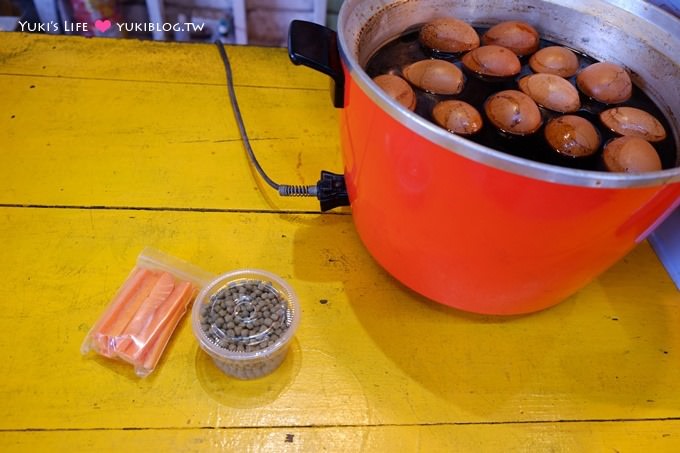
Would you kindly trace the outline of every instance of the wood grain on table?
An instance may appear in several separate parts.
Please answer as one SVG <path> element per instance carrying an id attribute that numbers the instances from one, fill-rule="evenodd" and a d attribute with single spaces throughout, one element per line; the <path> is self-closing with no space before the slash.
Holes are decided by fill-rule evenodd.
<path id="1" fill-rule="evenodd" d="M 197 450 L 262 451 L 679 451 L 680 439 L 680 295 L 646 242 L 585 288 L 556 307 L 533 315 L 505 318 L 468 314 L 433 303 L 403 287 L 376 264 L 356 236 L 349 207 L 320 215 L 314 199 L 281 199 L 249 167 L 230 108 L 223 69 L 214 45 L 0 33 L 0 267 L 5 283 L 0 292 L 5 314 L 0 317 L 1 390 L 0 441 L 3 451 L 192 451 Z M 127 365 L 79 353 L 80 343 L 146 246 L 152 246 L 216 273 L 249 266 L 269 270 L 291 282 L 301 298 L 302 323 L 287 359 L 275 373 L 256 381 L 240 381 L 223 375 L 194 341 L 188 317 L 184 317 L 155 372 L 147 379 L 137 379 Z M 273 179 L 286 184 L 314 184 L 321 169 L 343 172 L 336 118 L 325 77 L 290 63 L 284 48 L 229 47 L 239 102 L 259 160 Z"/>

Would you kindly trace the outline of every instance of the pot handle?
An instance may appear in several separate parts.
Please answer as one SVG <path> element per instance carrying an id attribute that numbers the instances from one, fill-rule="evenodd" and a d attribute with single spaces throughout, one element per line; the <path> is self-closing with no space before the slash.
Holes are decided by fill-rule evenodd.
<path id="1" fill-rule="evenodd" d="M 304 65 L 321 72 L 331 77 L 331 95 L 334 106 L 338 108 L 344 107 L 344 89 L 345 79 L 338 49 L 336 32 L 324 26 L 311 22 L 299 20 L 294 20 L 290 23 L 288 39 L 288 51 L 291 61 L 296 65 Z"/>

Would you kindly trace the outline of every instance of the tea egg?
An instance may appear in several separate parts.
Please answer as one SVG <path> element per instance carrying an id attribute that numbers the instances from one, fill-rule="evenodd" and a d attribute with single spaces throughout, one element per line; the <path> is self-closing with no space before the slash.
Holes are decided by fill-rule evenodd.
<path id="1" fill-rule="evenodd" d="M 497 45 L 502 46 L 511 50 L 518 56 L 524 56 L 534 53 L 539 47 L 539 42 L 540 38 L 538 33 L 532 26 L 527 23 L 518 21 L 504 21 L 492 27 L 482 36 L 481 41 L 482 45 Z"/>
<path id="2" fill-rule="evenodd" d="M 476 133 L 482 128 L 483 124 L 482 118 L 479 112 L 471 105 L 463 101 L 455 100 L 445 100 L 436 104 L 432 112 L 432 116 L 437 124 L 453 133 L 461 135 L 471 135 Z"/>
<path id="3" fill-rule="evenodd" d="M 403 70 L 403 74 L 406 79 L 414 85 L 424 90 L 435 94 L 448 95 L 458 94 L 462 91 L 464 84 L 464 77 L 462 71 L 454 64 L 443 60 L 432 59 L 418 61 L 407 66 Z"/>
<path id="4" fill-rule="evenodd" d="M 579 60 L 575 53 L 566 47 L 558 46 L 549 46 L 539 50 L 530 57 L 529 61 L 529 65 L 534 72 L 539 73 L 544 73 L 553 74 L 565 78 L 571 77 L 578 71 L 579 65 Z"/>
<path id="5" fill-rule="evenodd" d="M 510 77 L 518 74 L 521 69 L 521 64 L 517 56 L 510 49 L 496 45 L 486 45 L 475 49 L 465 54 L 462 58 L 462 62 L 465 68 L 476 74 L 483 76 L 498 77 Z"/>
<path id="6" fill-rule="evenodd" d="M 514 90 L 505 90 L 494 94 L 487 99 L 484 105 L 486 115 L 493 125 L 502 131 L 515 135 L 527 135 L 536 132 L 542 124 L 542 119 L 540 111 L 535 102 L 528 96 L 520 91 Z"/>
<path id="7" fill-rule="evenodd" d="M 416 96 L 414 91 L 409 84 L 409 83 L 399 76 L 391 74 L 385 74 L 375 77 L 373 80 L 384 92 L 408 109 L 412 111 L 416 108 Z"/>
<path id="8" fill-rule="evenodd" d="M 589 156 L 595 153 L 599 149 L 601 141 L 598 133 L 595 127 L 587 120 L 581 117 L 574 115 L 565 115 L 551 120 L 547 123 L 544 132 L 544 136 L 550 147 L 558 153 L 565 156 L 577 158 Z"/>
<path id="9" fill-rule="evenodd" d="M 643 110 L 631 107 L 616 107 L 602 112 L 599 117 L 602 123 L 613 132 L 620 135 L 629 136 L 636 136 L 651 142 L 658 142 L 666 139 L 666 132 L 663 126 L 654 116 Z"/>
<path id="10" fill-rule="evenodd" d="M 419 40 L 422 45 L 430 49 L 438 52 L 453 53 L 461 53 L 479 47 L 480 43 L 479 37 L 476 31 L 470 25 L 463 21 L 452 17 L 434 19 L 422 26 L 419 35 Z"/>
<path id="11" fill-rule="evenodd" d="M 614 172 L 639 173 L 643 172 L 660 171 L 662 166 L 658 153 L 650 143 L 639 137 L 624 136 L 609 141 L 605 146 L 603 153 L 603 162 L 608 170 Z"/>
<path id="12" fill-rule="evenodd" d="M 579 89 L 588 96 L 600 102 L 607 104 L 614 104 L 623 102 L 629 99 L 632 94 L 632 82 L 626 70 L 622 67 L 614 63 L 608 62 L 601 62 L 590 65 L 579 72 L 576 79 L 576 83 Z"/>
<path id="13" fill-rule="evenodd" d="M 556 75 L 540 73 L 527 76 L 519 80 L 518 84 L 521 91 L 528 95 L 538 104 L 546 108 L 554 111 L 563 113 L 577 111 L 580 107 L 580 101 L 579 94 L 576 88 L 566 80 Z"/>

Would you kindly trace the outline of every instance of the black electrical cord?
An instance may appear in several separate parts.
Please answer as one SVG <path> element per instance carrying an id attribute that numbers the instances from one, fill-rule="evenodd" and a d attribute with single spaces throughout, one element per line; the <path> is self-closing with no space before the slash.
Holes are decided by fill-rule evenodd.
<path id="1" fill-rule="evenodd" d="M 225 70 L 227 81 L 227 87 L 232 108 L 247 155 L 260 176 L 275 190 L 282 196 L 293 196 L 308 197 L 317 196 L 317 185 L 303 186 L 305 185 L 287 185 L 279 184 L 274 181 L 268 176 L 259 163 L 255 155 L 249 140 L 235 94 L 231 66 L 226 51 L 222 42 L 218 38 L 215 42 L 221 57 Z"/>

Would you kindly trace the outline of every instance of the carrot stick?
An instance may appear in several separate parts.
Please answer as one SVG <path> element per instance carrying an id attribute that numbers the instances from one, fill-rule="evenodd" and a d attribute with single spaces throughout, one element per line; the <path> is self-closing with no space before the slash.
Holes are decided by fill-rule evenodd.
<path id="1" fill-rule="evenodd" d="M 130 297 L 137 291 L 148 273 L 147 269 L 136 267 L 124 284 L 119 290 L 110 305 L 106 311 L 95 324 L 88 335 L 88 339 L 89 343 L 83 347 L 83 351 L 86 352 L 93 348 L 99 352 L 104 354 L 108 348 L 102 348 L 102 342 L 100 342 L 100 338 L 102 327 L 112 322 L 113 319 L 117 317 Z"/>
<path id="2" fill-rule="evenodd" d="M 187 296 L 190 296 L 193 288 L 190 282 L 182 282 L 182 284 L 177 286 L 167 299 L 154 313 L 152 321 L 139 333 L 139 339 L 145 343 L 150 339 L 164 326 L 174 309 L 176 305 L 181 304 Z M 134 357 L 137 357 L 141 354 L 137 353 Z"/>
<path id="3" fill-rule="evenodd" d="M 115 351 L 118 338 L 133 316 L 141 304 L 149 294 L 159 277 L 153 272 L 149 271 L 143 279 L 135 292 L 129 295 L 130 296 L 122 306 L 115 317 L 109 318 L 108 322 L 103 324 L 99 329 L 100 339 L 100 347 L 104 343 L 104 349 L 111 355 L 103 354 L 110 357 Z"/>
<path id="4" fill-rule="evenodd" d="M 161 330 L 157 332 L 150 344 L 144 349 L 144 353 L 140 359 L 143 365 L 143 369 L 150 372 L 155 368 L 176 326 L 186 311 L 186 307 L 193 296 L 194 292 L 194 287 L 190 282 L 186 282 L 183 286 L 184 287 L 180 294 L 179 298 L 172 304 L 173 306 L 165 318 Z"/>
<path id="5" fill-rule="evenodd" d="M 173 276 L 167 272 L 163 272 L 158 279 L 148 296 L 140 305 L 138 309 L 130 321 L 125 327 L 121 333 L 121 340 L 117 346 L 117 351 L 120 352 L 126 351 L 129 347 L 136 349 L 142 348 L 146 340 L 140 338 L 139 335 L 153 319 L 153 316 L 158 307 L 162 305 L 171 294 L 176 285 Z"/>
<path id="6" fill-rule="evenodd" d="M 144 345 L 154 338 L 156 335 L 165 325 L 177 305 L 181 305 L 193 292 L 193 288 L 190 282 L 185 282 L 175 287 L 174 291 L 156 311 L 153 315 L 153 318 L 138 335 L 139 342 L 137 343 Z M 133 360 L 137 360 L 145 352 L 146 348 L 139 348 L 136 350 L 131 350 L 125 351 L 131 356 Z"/>

